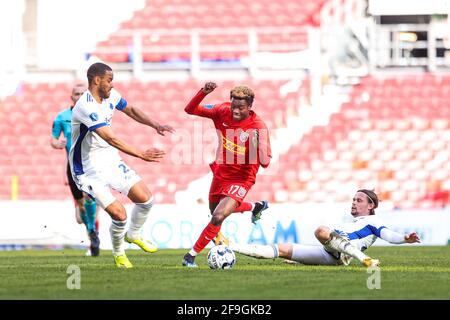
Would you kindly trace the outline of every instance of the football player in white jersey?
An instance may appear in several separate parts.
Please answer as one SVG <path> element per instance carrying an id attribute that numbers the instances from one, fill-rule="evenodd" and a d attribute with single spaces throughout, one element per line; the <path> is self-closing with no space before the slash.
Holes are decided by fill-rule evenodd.
<path id="1" fill-rule="evenodd" d="M 345 224 L 338 228 L 333 228 L 326 226 L 319 226 L 315 231 L 315 236 L 323 246 L 294 244 L 288 243 L 268 245 L 258 245 L 229 243 L 229 246 L 235 251 L 242 254 L 258 258 L 265 258 L 269 259 L 282 258 L 292 261 L 308 265 L 348 265 L 353 258 L 357 259 L 361 263 L 367 267 L 379 265 L 379 260 L 370 258 L 363 252 L 375 242 L 378 237 L 394 244 L 421 242 L 419 236 L 414 232 L 405 235 L 393 231 L 384 226 L 375 215 L 375 210 L 378 206 L 379 201 L 377 195 L 372 190 L 362 189 L 356 192 L 352 202 L 351 213 L 354 218 L 352 222 Z"/>
<path id="2" fill-rule="evenodd" d="M 128 259 L 123 248 L 124 240 L 137 245 L 146 252 L 156 252 L 157 248 L 149 241 L 143 239 L 140 235 L 140 229 L 146 220 L 153 203 L 152 193 L 141 179 L 120 157 L 119 150 L 125 153 L 149 162 L 157 162 L 163 157 L 164 152 L 155 148 L 151 148 L 144 151 L 129 145 L 117 137 L 111 127 L 111 120 L 116 109 L 124 113 L 136 121 L 153 128 L 160 134 L 174 131 L 172 127 L 161 125 L 152 120 L 139 109 L 128 104 L 118 91 L 113 88 L 113 71 L 108 65 L 101 63 L 95 63 L 88 68 L 87 75 L 89 86 L 77 102 L 73 109 L 72 120 L 72 144 L 69 157 L 71 172 L 77 187 L 91 196 L 112 218 L 112 223 L 110 229 L 114 259 L 117 266 L 121 268 L 131 268 L 132 264 Z M 112 194 L 110 188 L 114 189 L 126 195 L 135 205 L 132 211 L 129 228 L 126 232 L 127 215 L 124 206 Z"/>

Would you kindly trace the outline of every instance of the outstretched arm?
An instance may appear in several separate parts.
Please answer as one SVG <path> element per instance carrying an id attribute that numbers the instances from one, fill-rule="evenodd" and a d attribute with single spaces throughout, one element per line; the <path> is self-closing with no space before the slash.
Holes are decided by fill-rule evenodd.
<path id="1" fill-rule="evenodd" d="M 403 234 L 398 233 L 387 228 L 383 228 L 380 232 L 380 238 L 393 244 L 412 243 L 420 242 L 420 239 L 416 232 L 410 233 L 405 235 Z"/>
<path id="2" fill-rule="evenodd" d="M 145 161 L 152 162 L 158 162 L 162 158 L 165 153 L 164 151 L 154 148 L 149 149 L 145 151 L 142 151 L 127 144 L 117 137 L 114 133 L 109 126 L 103 126 L 94 130 L 99 136 L 109 144 L 114 147 L 127 154 L 141 159 Z"/>
<path id="3" fill-rule="evenodd" d="M 185 112 L 192 115 L 196 115 L 209 118 L 213 118 L 215 114 L 214 105 L 205 105 L 203 106 L 199 105 L 204 98 L 210 93 L 216 89 L 217 85 L 213 82 L 207 82 L 191 100 L 185 108 Z"/>
<path id="4" fill-rule="evenodd" d="M 143 112 L 138 108 L 130 105 L 126 105 L 128 106 L 122 110 L 123 112 L 136 121 L 140 123 L 144 124 L 153 128 L 161 135 L 165 136 L 164 132 L 166 131 L 172 133 L 174 132 L 174 130 L 171 126 L 167 125 L 161 125 L 151 119 Z"/>

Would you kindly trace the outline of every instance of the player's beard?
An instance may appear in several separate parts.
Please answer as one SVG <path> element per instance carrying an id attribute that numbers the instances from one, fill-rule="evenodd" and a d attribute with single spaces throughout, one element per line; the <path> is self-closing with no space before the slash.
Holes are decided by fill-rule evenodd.
<path id="1" fill-rule="evenodd" d="M 101 90 L 100 91 L 100 92 L 102 99 L 108 99 L 110 95 L 111 89 L 108 91 L 103 89 Z"/>

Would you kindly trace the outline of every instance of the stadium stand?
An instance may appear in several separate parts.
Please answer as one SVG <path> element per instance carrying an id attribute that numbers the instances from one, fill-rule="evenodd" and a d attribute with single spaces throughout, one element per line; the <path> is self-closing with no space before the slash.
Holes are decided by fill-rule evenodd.
<path id="1" fill-rule="evenodd" d="M 249 200 L 266 199 L 272 202 L 343 202 L 357 188 L 375 188 L 383 200 L 390 201 L 397 207 L 409 206 L 416 208 L 442 207 L 450 202 L 450 136 L 448 91 L 450 93 L 450 76 L 427 73 L 420 74 L 368 76 L 352 88 L 349 99 L 326 125 L 315 127 L 279 158 L 278 175 L 259 175 L 257 184 L 249 195 Z M 282 52 L 307 48 L 307 35 L 302 27 L 320 25 L 321 10 L 327 2 L 323 0 L 292 1 L 246 0 L 238 2 L 227 0 L 211 5 L 212 1 L 188 0 L 147 0 L 144 9 L 137 11 L 104 41 L 99 42 L 93 54 L 106 62 L 123 63 L 132 61 L 134 34 L 142 32 L 143 62 L 159 62 L 190 59 L 193 30 L 206 31 L 199 37 L 202 60 L 236 60 L 248 54 L 248 35 L 245 29 L 256 28 L 259 50 Z M 159 137 L 149 128 L 128 125 L 126 117 L 116 115 L 113 126 L 119 135 L 134 145 L 161 147 L 168 153 L 165 162 L 151 165 L 125 155 L 126 161 L 149 182 L 158 202 L 173 203 L 175 191 L 186 189 L 189 182 L 209 173 L 208 163 L 215 147 L 215 137 L 205 142 L 209 137 L 194 135 L 214 128 L 210 121 L 189 117 L 182 109 L 203 83 L 191 78 L 183 81 L 149 82 L 133 81 L 115 83 L 116 87 L 131 102 L 141 107 L 159 121 L 173 125 L 179 132 L 172 137 Z M 56 113 L 63 107 L 71 89 L 68 83 L 34 84 L 24 83 L 15 95 L 9 97 L 0 104 L 0 142 L 3 150 L 0 156 L 0 199 L 10 199 L 11 179 L 16 174 L 19 178 L 19 199 L 66 199 L 70 197 L 67 187 L 63 185 L 65 154 L 49 148 L 51 124 Z M 266 122 L 271 130 L 284 127 L 289 116 L 294 115 L 301 102 L 296 94 L 280 95 L 280 88 L 285 81 L 245 79 L 257 94 L 255 110 Z M 223 81 L 211 102 L 228 100 L 229 89 L 238 83 Z M 200 150 L 197 138 L 204 140 L 203 147 L 211 142 L 211 150 Z M 284 29 L 294 27 L 301 31 L 285 33 Z M 222 30 L 222 35 L 206 32 L 211 29 Z M 192 141 L 182 139 L 193 133 Z M 322 189 L 328 196 L 323 199 Z"/>
<path id="2" fill-rule="evenodd" d="M 149 182 L 158 202 L 169 203 L 174 202 L 174 192 L 185 188 L 189 182 L 209 172 L 208 164 L 216 147 L 216 133 L 209 119 L 203 120 L 186 114 L 183 108 L 204 83 L 194 80 L 184 82 L 144 82 L 134 81 L 123 83 L 116 83 L 116 87 L 130 103 L 137 105 L 159 122 L 172 125 L 178 131 L 174 136 L 160 137 L 150 128 L 133 123 L 130 127 L 130 120 L 125 115 L 116 115 L 112 126 L 119 136 L 131 144 L 142 148 L 154 146 L 164 149 L 167 153 L 165 160 L 157 164 L 151 164 L 123 155 L 127 162 Z M 51 84 L 24 84 L 17 95 L 8 97 L 4 102 L 5 110 L 8 114 L 8 119 L 1 118 L 2 135 L 0 141 L 4 151 L 0 157 L 1 180 L 0 199 L 10 199 L 11 176 L 17 175 L 19 179 L 19 199 L 27 200 L 58 199 L 66 199 L 70 197 L 68 188 L 64 186 L 65 152 L 52 149 L 49 144 L 54 116 L 63 108 L 69 105 L 70 84 L 63 83 Z M 267 122 L 269 129 L 285 126 L 286 117 L 289 113 L 286 108 L 295 104 L 295 95 L 280 96 L 280 86 L 286 81 L 276 80 L 249 80 L 243 81 L 255 90 L 257 98 L 254 108 Z M 219 82 L 220 88 L 205 102 L 220 102 L 229 100 L 229 91 L 236 83 L 229 81 Z M 7 122 L 16 124 L 10 127 Z"/>
<path id="3" fill-rule="evenodd" d="M 450 77 L 426 74 L 382 78 L 368 77 L 353 89 L 350 101 L 342 106 L 341 111 L 332 116 L 328 125 L 321 127 L 316 127 L 286 153 L 280 157 L 280 173 L 278 177 L 261 175 L 251 195 L 253 199 L 264 198 L 277 202 L 283 201 L 298 202 L 344 202 L 349 189 L 362 188 L 375 188 L 384 201 L 392 201 L 395 207 L 427 208 L 446 206 L 449 202 L 450 178 L 448 167 L 450 156 L 450 104 L 446 98 L 450 89 Z M 328 195 L 325 199 L 323 193 Z"/>
<path id="4" fill-rule="evenodd" d="M 152 62 L 190 60 L 191 31 L 196 30 L 200 32 L 201 60 L 235 60 L 247 55 L 249 50 L 246 28 L 255 28 L 258 39 L 258 51 L 288 52 L 307 48 L 307 33 L 298 27 L 318 25 L 320 20 L 320 10 L 325 0 L 290 1 L 276 2 L 264 0 L 255 2 L 250 0 L 238 1 L 226 0 L 219 3 L 213 1 L 183 0 L 147 0 L 145 8 L 141 10 L 136 11 L 131 19 L 122 23 L 120 29 L 110 35 L 108 39 L 98 43 L 97 47 L 92 54 L 102 60 L 108 62 L 130 62 L 133 58 L 133 33 L 140 32 L 143 36 L 142 40 L 143 62 Z M 286 27 L 295 28 L 287 32 Z M 212 29 L 217 30 L 213 34 L 209 33 Z"/>
<path id="5" fill-rule="evenodd" d="M 280 156 L 278 174 L 274 176 L 260 175 L 248 199 L 267 199 L 273 202 L 345 201 L 349 190 L 361 187 L 374 187 L 385 201 L 391 201 L 397 207 L 411 206 L 416 208 L 445 206 L 449 203 L 450 183 L 449 167 L 450 159 L 450 106 L 445 96 L 450 90 L 450 77 L 426 74 L 384 78 L 368 77 L 353 88 L 349 102 L 344 104 L 339 112 L 332 115 L 328 125 L 315 127 L 287 152 Z M 182 108 L 202 84 L 197 80 L 184 82 L 139 82 L 117 83 L 116 87 L 130 102 L 140 106 L 159 121 L 173 125 L 179 132 L 172 137 L 158 137 L 151 129 L 134 124 L 130 127 L 126 117 L 119 115 L 115 117 L 113 127 L 119 135 L 134 145 L 161 147 L 167 151 L 166 159 L 158 164 L 149 164 L 125 155 L 126 161 L 149 182 L 159 203 L 173 203 L 175 191 L 186 189 L 189 182 L 209 173 L 208 163 L 216 146 L 214 129 L 210 121 L 187 116 Z M 8 113 L 8 119 L 2 117 L 0 123 L 3 133 L 0 139 L 3 151 L 0 157 L 0 199 L 10 198 L 10 183 L 12 174 L 19 177 L 19 199 L 66 199 L 70 197 L 68 190 L 63 184 L 65 154 L 49 148 L 51 122 L 56 112 L 63 106 L 71 87 L 67 84 L 41 85 L 24 84 L 19 95 L 9 97 L 4 102 L 3 111 Z M 267 122 L 271 130 L 285 126 L 287 116 L 294 111 L 286 109 L 298 102 L 297 95 L 277 96 L 283 81 L 249 80 L 245 82 L 255 89 L 257 96 L 256 110 Z M 220 89 L 214 97 L 208 97 L 208 102 L 227 100 L 232 81 L 220 83 Z M 202 150 L 199 143 L 194 139 L 203 139 Z M 206 137 L 204 132 L 211 132 L 211 137 Z M 324 200 L 322 190 L 328 195 Z M 10 127 L 6 121 L 16 124 Z"/>

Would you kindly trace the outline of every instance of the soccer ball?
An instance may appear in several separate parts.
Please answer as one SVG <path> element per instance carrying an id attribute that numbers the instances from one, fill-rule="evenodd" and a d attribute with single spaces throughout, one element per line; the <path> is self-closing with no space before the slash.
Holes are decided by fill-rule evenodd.
<path id="1" fill-rule="evenodd" d="M 236 259 L 234 251 L 226 245 L 217 245 L 212 248 L 209 252 L 207 258 L 208 264 L 211 269 L 231 269 L 235 265 Z"/>

